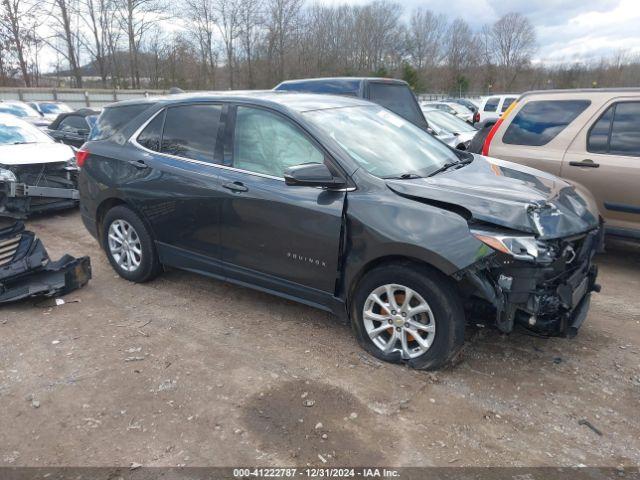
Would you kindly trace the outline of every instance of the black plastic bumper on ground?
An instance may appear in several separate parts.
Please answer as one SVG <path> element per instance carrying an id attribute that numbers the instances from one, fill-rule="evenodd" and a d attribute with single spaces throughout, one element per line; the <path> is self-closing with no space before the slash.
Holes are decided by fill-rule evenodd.
<path id="1" fill-rule="evenodd" d="M 5 258 L 9 251 L 10 258 L 6 258 L 0 264 L 0 304 L 12 302 L 36 296 L 57 296 L 66 294 L 87 284 L 91 277 L 91 267 L 89 257 L 76 258 L 66 254 L 58 261 L 51 261 L 42 243 L 32 232 L 25 230 L 21 223 L 16 223 L 6 228 L 0 228 L 0 244 L 5 243 Z"/>

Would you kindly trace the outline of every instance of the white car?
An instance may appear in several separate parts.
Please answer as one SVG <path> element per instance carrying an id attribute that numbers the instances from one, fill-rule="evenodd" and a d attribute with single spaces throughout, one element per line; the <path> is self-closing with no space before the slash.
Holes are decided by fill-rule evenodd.
<path id="1" fill-rule="evenodd" d="M 434 101 L 427 102 L 423 102 L 420 106 L 427 108 L 434 108 L 456 116 L 469 123 L 473 123 L 473 119 L 474 115 L 473 112 L 464 106 L 454 102 Z"/>
<path id="2" fill-rule="evenodd" d="M 16 218 L 24 218 L 30 214 L 75 207 L 78 203 L 77 176 L 78 170 L 75 160 L 75 151 L 67 145 L 57 143 L 50 137 L 33 125 L 11 115 L 0 114 L 0 216 L 8 216 Z"/>
<path id="3" fill-rule="evenodd" d="M 51 121 L 45 117 L 26 103 L 21 101 L 13 100 L 0 101 L 0 114 L 5 114 L 14 116 L 30 123 L 41 129 L 48 127 Z"/>
<path id="4" fill-rule="evenodd" d="M 460 150 L 467 150 L 470 143 L 477 132 L 477 129 L 460 118 L 441 110 L 423 107 L 422 111 L 430 127 L 439 138 L 446 138 L 445 143 Z"/>
<path id="5" fill-rule="evenodd" d="M 511 94 L 505 94 L 503 95 L 495 95 L 486 97 L 482 99 L 482 102 L 478 111 L 478 115 L 475 122 L 477 127 L 480 128 L 488 121 L 495 121 L 507 110 L 512 103 L 518 99 L 519 95 Z"/>

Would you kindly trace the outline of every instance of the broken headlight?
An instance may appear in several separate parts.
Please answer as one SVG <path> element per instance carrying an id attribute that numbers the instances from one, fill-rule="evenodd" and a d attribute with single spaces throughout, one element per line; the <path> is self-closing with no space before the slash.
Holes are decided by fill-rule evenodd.
<path id="1" fill-rule="evenodd" d="M 493 249 L 512 256 L 517 260 L 528 261 L 551 261 L 551 252 L 549 248 L 532 236 L 522 235 L 515 235 L 489 231 L 485 230 L 476 230 L 472 229 L 471 233 L 479 240 Z"/>
<path id="2" fill-rule="evenodd" d="M 16 182 L 17 178 L 15 174 L 10 170 L 3 168 L 0 167 L 0 182 Z"/>

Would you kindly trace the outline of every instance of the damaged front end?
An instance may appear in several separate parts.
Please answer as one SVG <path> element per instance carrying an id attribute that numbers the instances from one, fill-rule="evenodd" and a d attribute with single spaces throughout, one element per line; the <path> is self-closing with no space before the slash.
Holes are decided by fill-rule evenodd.
<path id="1" fill-rule="evenodd" d="M 79 194 L 77 188 L 78 168 L 70 162 L 43 163 L 14 165 L 0 165 L 0 215 L 15 218 L 24 218 L 31 214 L 71 208 L 77 206 L 79 201 Z"/>
<path id="2" fill-rule="evenodd" d="M 514 235 L 509 232 L 498 232 L 492 229 L 472 229 L 472 234 L 482 242 L 484 248 L 489 247 L 496 252 L 486 256 L 481 261 L 458 274 L 459 279 L 469 282 L 474 288 L 475 295 L 494 307 L 496 327 L 504 332 L 511 332 L 517 323 L 544 335 L 574 337 L 585 318 L 589 308 L 591 293 L 600 291 L 600 286 L 596 283 L 597 267 L 593 262 L 594 255 L 602 248 L 602 226 L 588 232 L 569 237 L 543 240 L 530 236 Z"/>
<path id="3" fill-rule="evenodd" d="M 22 222 L 0 223 L 0 304 L 7 303 L 38 296 L 52 297 L 66 294 L 87 284 L 91 277 L 90 257 L 75 258 L 69 255 L 65 255 L 57 261 L 51 261 L 45 247 L 33 232 L 26 230 Z"/>

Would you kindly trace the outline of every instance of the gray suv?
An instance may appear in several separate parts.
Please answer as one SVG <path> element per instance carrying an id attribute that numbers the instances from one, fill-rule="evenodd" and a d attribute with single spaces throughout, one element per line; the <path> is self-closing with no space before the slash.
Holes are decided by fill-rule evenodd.
<path id="1" fill-rule="evenodd" d="M 405 362 L 415 368 L 436 369 L 452 358 L 463 344 L 466 319 L 488 310 L 497 328 L 508 333 L 518 324 L 548 335 L 573 335 L 586 317 L 591 292 L 598 289 L 593 257 L 600 241 L 598 217 L 580 193 L 559 178 L 532 169 L 451 149 L 408 121 L 375 104 L 353 98 L 326 95 L 266 93 L 178 95 L 166 98 L 129 101 L 105 108 L 92 131 L 92 137 L 77 154 L 80 177 L 81 214 L 86 227 L 98 239 L 116 273 L 133 282 L 149 281 L 169 265 L 264 291 L 331 312 L 351 322 L 359 343 L 382 361 Z"/>

